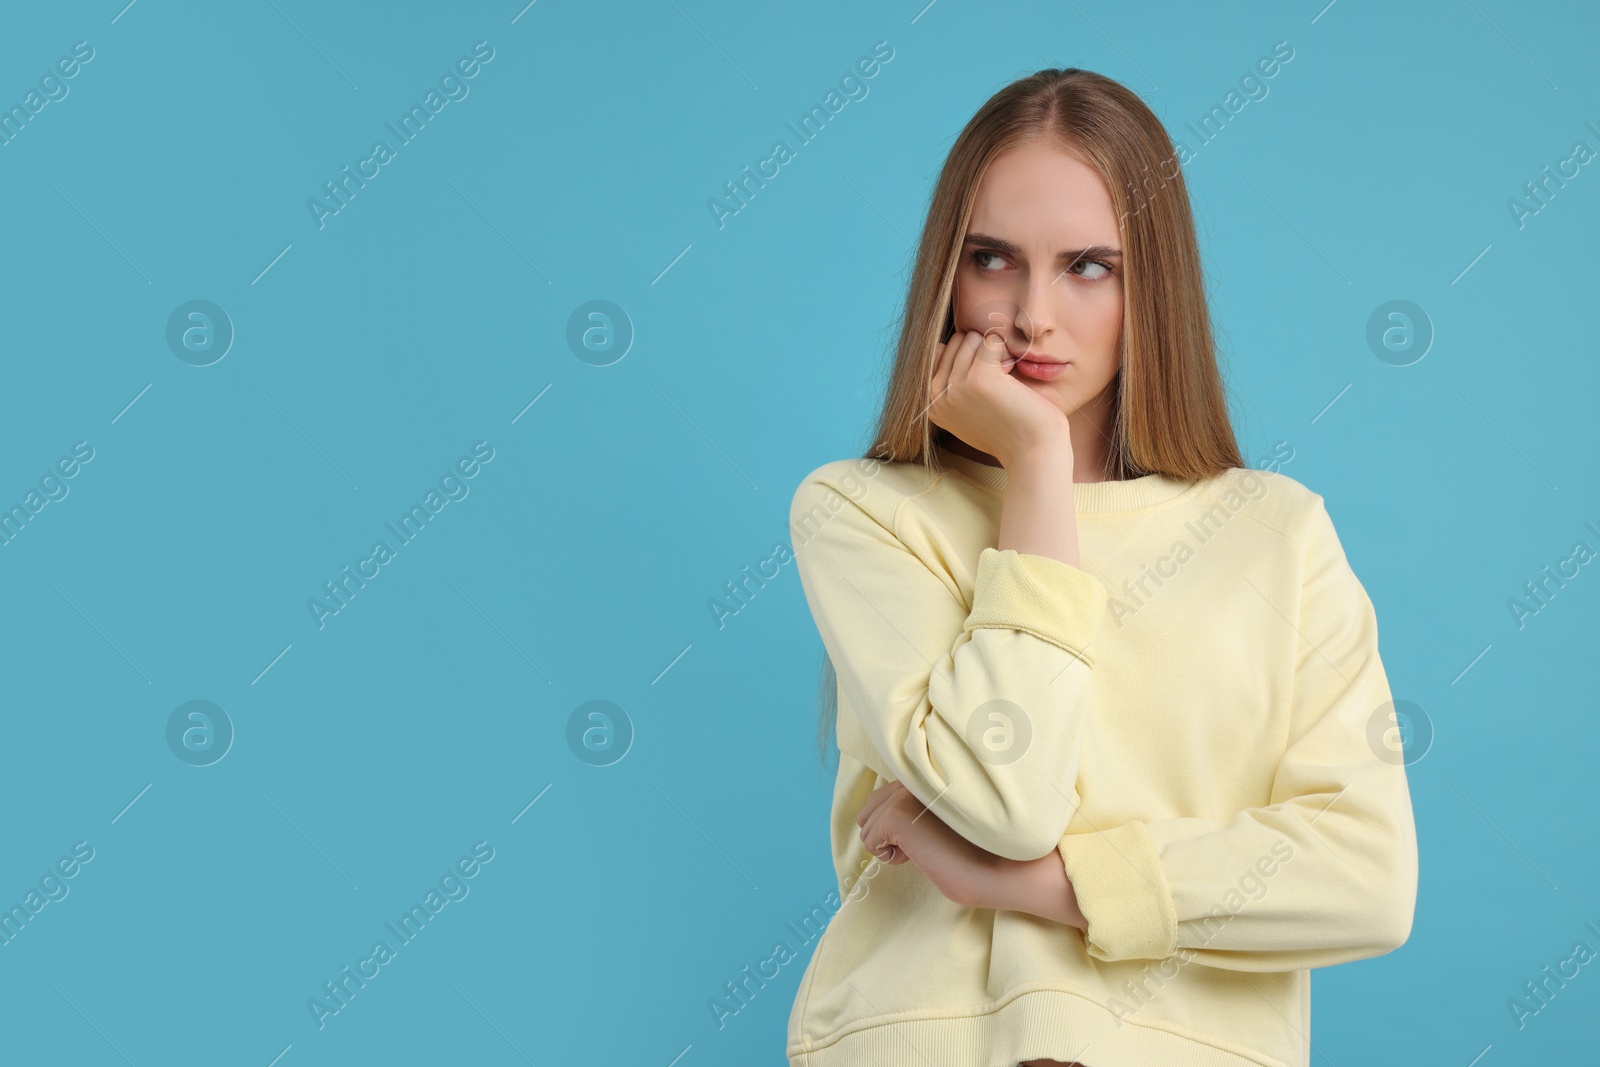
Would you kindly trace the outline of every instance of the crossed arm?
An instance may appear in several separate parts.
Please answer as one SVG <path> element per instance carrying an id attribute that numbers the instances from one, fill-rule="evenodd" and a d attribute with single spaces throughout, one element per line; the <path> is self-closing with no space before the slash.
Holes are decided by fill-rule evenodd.
<path id="1" fill-rule="evenodd" d="M 857 817 L 863 843 L 871 854 L 888 864 L 911 862 L 949 899 L 966 907 L 1023 912 L 1084 930 L 1088 922 L 1078 906 L 1076 895 L 1059 856 L 1054 852 L 1034 860 L 1012 860 L 987 851 L 965 839 L 940 820 L 899 782 L 890 782 L 871 793 Z"/>

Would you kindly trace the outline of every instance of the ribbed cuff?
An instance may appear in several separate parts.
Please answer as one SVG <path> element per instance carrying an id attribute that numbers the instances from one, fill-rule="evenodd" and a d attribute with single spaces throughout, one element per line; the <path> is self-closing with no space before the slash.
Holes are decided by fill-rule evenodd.
<path id="1" fill-rule="evenodd" d="M 1143 822 L 1136 820 L 1102 831 L 1064 835 L 1057 849 L 1088 925 L 1084 933 L 1088 955 L 1101 960 L 1164 959 L 1175 953 L 1177 925 L 1172 892 L 1161 866 L 1159 856 Z"/>
<path id="2" fill-rule="evenodd" d="M 1068 651 L 1092 665 L 1088 650 L 1104 616 L 1108 595 L 1103 583 L 1086 571 L 1048 556 L 986 547 L 980 553 L 972 607 L 964 626 L 968 632 L 981 627 L 1008 628 L 1029 632 Z"/>

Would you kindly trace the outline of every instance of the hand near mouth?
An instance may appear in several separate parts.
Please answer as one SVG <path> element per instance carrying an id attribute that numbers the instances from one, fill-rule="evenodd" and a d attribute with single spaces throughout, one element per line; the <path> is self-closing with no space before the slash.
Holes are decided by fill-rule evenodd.
<path id="1" fill-rule="evenodd" d="M 930 385 L 928 414 L 931 421 L 973 447 L 996 457 L 1004 467 L 1040 446 L 1063 450 L 1070 456 L 1070 423 L 1057 404 L 1026 383 L 1030 380 L 1049 380 L 1065 372 L 1066 363 L 1033 362 L 1025 352 L 1020 358 L 1009 351 L 996 335 L 960 330 L 941 346 Z"/>

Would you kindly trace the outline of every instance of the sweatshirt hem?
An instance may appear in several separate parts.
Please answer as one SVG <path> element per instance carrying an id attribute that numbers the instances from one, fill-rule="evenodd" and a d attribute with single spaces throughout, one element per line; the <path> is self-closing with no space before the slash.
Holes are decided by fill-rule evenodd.
<path id="1" fill-rule="evenodd" d="M 1024 1060 L 1042 1058 L 1082 1062 L 1090 1067 L 1306 1067 L 1302 1061 L 1287 1061 L 1214 1035 L 1202 1035 L 1177 1026 L 1138 1020 L 1118 1021 L 1108 1008 L 1069 987 L 1037 984 L 1014 994 L 990 1009 L 960 1016 L 884 1018 L 831 1039 L 790 1041 L 785 1052 L 791 1067 L 1016 1067 Z"/>

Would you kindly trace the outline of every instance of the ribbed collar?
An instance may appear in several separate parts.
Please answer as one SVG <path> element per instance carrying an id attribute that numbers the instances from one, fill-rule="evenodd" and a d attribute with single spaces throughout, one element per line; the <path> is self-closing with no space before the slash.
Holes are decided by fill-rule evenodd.
<path id="1" fill-rule="evenodd" d="M 1198 482 L 1174 478 L 1158 472 L 1131 479 L 1096 482 L 1073 482 L 1073 492 L 1076 512 L 1082 514 L 1101 514 L 1136 510 L 1162 504 L 1197 488 Z M 939 463 L 948 468 L 954 469 L 985 488 L 1003 495 L 1008 477 L 1003 467 L 988 465 L 954 452 L 940 442 L 937 446 Z"/>

